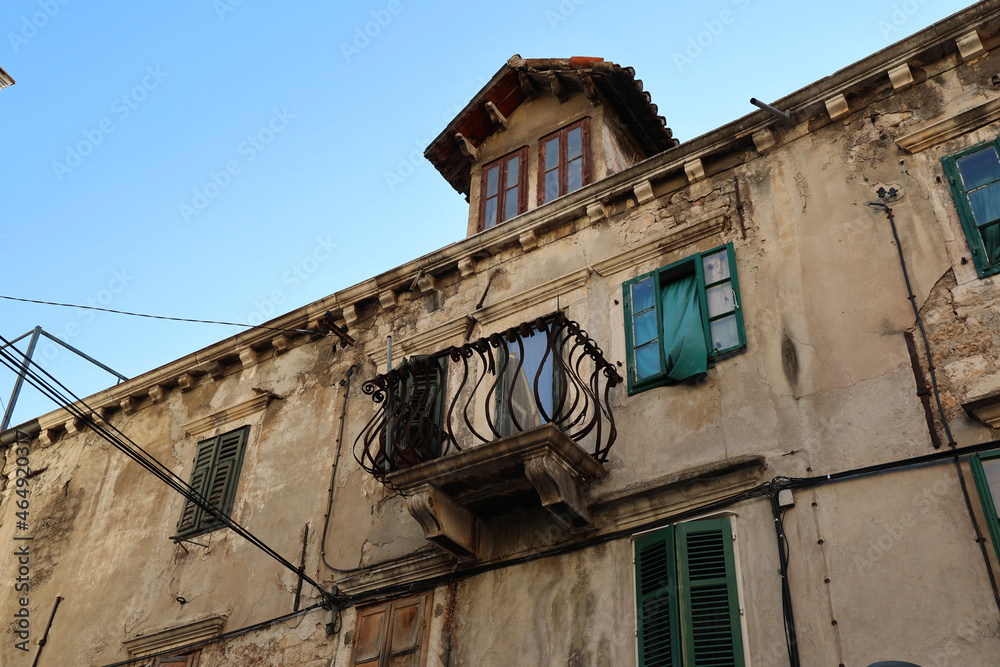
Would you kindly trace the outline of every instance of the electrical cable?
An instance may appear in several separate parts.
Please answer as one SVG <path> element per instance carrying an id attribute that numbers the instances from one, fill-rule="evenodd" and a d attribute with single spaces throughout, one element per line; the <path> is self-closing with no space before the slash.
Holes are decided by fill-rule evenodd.
<path id="1" fill-rule="evenodd" d="M 935 369 L 927 335 L 911 285 L 892 209 L 884 202 L 867 202 L 869 207 L 883 210 L 888 218 L 895 242 L 909 300 L 923 341 L 932 388 L 940 420 L 948 440 L 948 444 L 953 452 L 957 450 L 957 444 L 954 439 L 941 402 Z M 958 454 L 954 454 L 954 460 L 963 496 L 987 572 L 997 609 L 1000 611 L 1000 590 L 993 572 L 982 531 L 973 509 Z"/>
<path id="2" fill-rule="evenodd" d="M 222 321 L 194 319 L 154 315 L 92 306 L 45 301 L 0 295 L 0 299 L 36 304 L 92 310 L 124 315 L 154 319 L 184 322 L 211 324 L 242 327 L 249 329 L 256 329 L 299 334 L 308 334 L 315 333 L 307 329 L 292 329 L 259 325 L 254 325 Z"/>
<path id="3" fill-rule="evenodd" d="M 779 559 L 779 573 L 781 577 L 781 590 L 784 631 L 788 653 L 790 667 L 799 667 L 800 663 L 790 584 L 788 575 L 789 569 L 789 552 L 788 543 L 783 524 L 784 511 L 780 506 L 778 498 L 778 490 L 779 480 L 785 478 L 776 478 L 771 481 L 767 494 L 771 507 L 775 525 Z"/>
<path id="4" fill-rule="evenodd" d="M 48 380 L 30 367 L 38 365 L 18 351 L 27 361 L 23 368 L 24 374 L 29 383 L 123 453 L 184 497 L 195 504 L 223 525 L 229 528 L 288 569 L 317 589 L 328 605 L 339 606 L 339 599 L 249 531 L 213 505 L 186 482 L 101 416 L 44 369 L 37 367 Z M 17 372 L 21 364 L 5 349 L 0 349 L 0 363 Z M 56 385 L 69 395 L 61 394 Z M 95 421 L 94 416 L 98 417 L 104 424 Z M 0 341 L 7 342 L 1 335 Z"/>

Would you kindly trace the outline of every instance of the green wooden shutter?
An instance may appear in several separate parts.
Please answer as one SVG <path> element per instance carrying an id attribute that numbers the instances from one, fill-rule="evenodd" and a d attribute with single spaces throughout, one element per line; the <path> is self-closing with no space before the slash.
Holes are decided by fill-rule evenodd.
<path id="1" fill-rule="evenodd" d="M 673 667 L 680 660 L 680 637 L 674 541 L 673 528 L 666 528 L 639 539 L 635 544 L 635 561 L 638 626 L 637 630 L 639 659 L 639 664 L 644 667 Z"/>
<path id="2" fill-rule="evenodd" d="M 712 519 L 676 525 L 680 595 L 683 601 L 682 610 L 684 665 L 703 667 L 740 667 L 744 664 L 731 530 L 728 519 Z"/>
<path id="3" fill-rule="evenodd" d="M 249 426 L 218 436 L 217 454 L 214 467 L 206 496 L 211 506 L 218 508 L 222 514 L 229 515 L 234 499 L 244 452 Z M 201 525 L 201 530 L 207 530 L 221 525 L 219 521 L 206 513 Z"/>
<path id="4" fill-rule="evenodd" d="M 210 477 L 215 454 L 217 437 L 198 443 L 190 485 L 195 492 L 203 496 L 207 495 L 207 483 Z M 181 518 L 177 525 L 177 531 L 180 536 L 198 529 L 203 511 L 199 506 L 190 500 L 186 500 L 183 509 Z"/>
<path id="5" fill-rule="evenodd" d="M 229 515 L 235 494 L 250 426 L 245 427 L 198 443 L 194 467 L 190 484 L 193 490 L 208 500 L 209 504 L 217 508 L 224 514 Z M 182 535 L 211 530 L 220 526 L 220 522 L 190 500 L 186 500 L 177 533 Z"/>
<path id="6" fill-rule="evenodd" d="M 394 431 L 391 451 L 387 452 L 393 469 L 408 467 L 440 456 L 444 440 L 443 428 L 446 378 L 445 374 L 447 358 L 443 357 L 433 360 L 431 355 L 418 355 L 406 360 L 399 366 L 408 368 L 404 380 L 397 385 L 393 397 L 394 404 L 400 406 L 398 412 L 393 410 L 397 418 Z"/>

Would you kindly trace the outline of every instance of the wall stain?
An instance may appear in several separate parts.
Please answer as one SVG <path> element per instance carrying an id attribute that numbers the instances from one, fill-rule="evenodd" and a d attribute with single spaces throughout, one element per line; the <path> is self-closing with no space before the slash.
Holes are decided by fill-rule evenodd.
<path id="1" fill-rule="evenodd" d="M 785 332 L 782 338 L 781 351 L 782 365 L 786 378 L 793 389 L 797 392 L 799 376 L 799 362 L 796 347 L 790 336 Z"/>

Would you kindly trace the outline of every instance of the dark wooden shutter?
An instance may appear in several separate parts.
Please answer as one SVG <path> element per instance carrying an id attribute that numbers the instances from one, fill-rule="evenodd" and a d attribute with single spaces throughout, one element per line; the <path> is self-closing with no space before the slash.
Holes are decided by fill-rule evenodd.
<path id="1" fill-rule="evenodd" d="M 388 650 L 384 664 L 390 667 L 419 667 L 420 662 L 426 605 L 428 600 L 427 595 L 395 601 L 391 607 L 391 625 L 389 635 Z"/>
<path id="2" fill-rule="evenodd" d="M 388 616 L 388 604 L 362 610 L 359 610 L 354 648 L 355 652 L 352 664 L 358 667 L 379 667 Z"/>
<path id="3" fill-rule="evenodd" d="M 240 429 L 198 443 L 195 461 L 190 486 L 224 514 L 228 515 L 231 511 L 250 427 L 246 426 Z M 219 527 L 221 523 L 193 502 L 186 500 L 181 519 L 178 523 L 178 535 L 182 535 L 210 530 Z"/>
<path id="4" fill-rule="evenodd" d="M 427 621 L 430 603 L 430 592 L 419 595 L 358 609 L 357 629 L 354 641 L 354 652 L 351 664 L 355 667 L 420 667 L 426 663 L 426 644 L 429 627 Z"/>
<path id="5" fill-rule="evenodd" d="M 218 508 L 222 514 L 229 515 L 235 495 L 249 426 L 219 436 L 216 451 L 215 462 L 208 486 L 206 496 L 211 506 Z M 221 525 L 219 521 L 206 513 L 201 524 L 201 529 L 206 530 Z"/>
<path id="6" fill-rule="evenodd" d="M 635 544 L 636 593 L 637 597 L 639 664 L 645 667 L 672 667 L 680 661 L 680 637 L 673 528 L 668 528 L 638 539 Z"/>
<path id="7" fill-rule="evenodd" d="M 215 455 L 217 438 L 198 443 L 190 485 L 195 492 L 203 496 L 207 494 L 207 483 L 210 477 Z M 177 526 L 177 531 L 180 536 L 197 529 L 199 525 L 203 510 L 191 500 L 186 500 L 183 509 L 181 518 Z"/>
<path id="8" fill-rule="evenodd" d="M 682 616 L 685 664 L 701 667 L 740 667 L 744 665 L 731 529 L 728 519 L 713 519 L 676 525 L 680 594 L 683 601 Z"/>
<path id="9" fill-rule="evenodd" d="M 394 469 L 406 467 L 439 457 L 442 450 L 444 436 L 442 427 L 445 391 L 445 358 L 434 359 L 429 355 L 416 357 L 404 362 L 405 381 L 398 384 L 394 403 L 400 406 L 393 438 L 392 464 Z"/>

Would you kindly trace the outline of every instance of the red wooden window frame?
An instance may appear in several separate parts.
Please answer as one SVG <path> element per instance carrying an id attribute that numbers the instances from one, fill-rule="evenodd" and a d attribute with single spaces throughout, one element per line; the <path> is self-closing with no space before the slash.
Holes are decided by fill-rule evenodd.
<path id="1" fill-rule="evenodd" d="M 385 667 L 396 666 L 421 667 L 426 664 L 430 624 L 431 592 L 415 595 L 357 609 L 357 624 L 353 645 L 350 665 L 358 667 Z"/>
<path id="2" fill-rule="evenodd" d="M 581 182 L 579 187 L 587 186 L 590 182 L 590 145 L 589 118 L 584 118 L 542 138 L 539 143 L 538 182 L 538 205 L 544 204 L 579 188 L 575 187 L 571 190 L 568 183 L 569 163 L 577 160 L 581 160 Z M 568 154 L 568 134 L 576 128 L 581 128 L 581 154 L 571 159 Z M 558 140 L 558 157 L 555 166 L 546 169 L 546 154 L 547 144 L 554 140 Z M 549 172 L 557 172 L 558 193 L 546 200 L 546 177 Z"/>
<path id="3" fill-rule="evenodd" d="M 490 163 L 483 168 L 480 192 L 479 232 L 490 228 L 524 212 L 527 207 L 527 147 L 524 147 Z M 509 162 L 516 157 L 518 161 L 518 171 L 516 183 L 511 185 L 507 182 Z M 496 221 L 487 226 L 486 215 L 487 205 L 489 199 L 496 199 Z M 488 182 L 489 172 L 494 169 L 498 169 L 497 193 L 491 196 L 488 191 Z M 508 198 L 516 187 L 517 202 L 515 215 L 507 216 Z"/>

